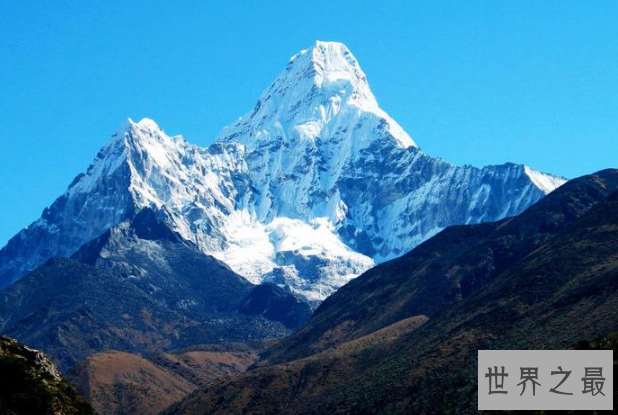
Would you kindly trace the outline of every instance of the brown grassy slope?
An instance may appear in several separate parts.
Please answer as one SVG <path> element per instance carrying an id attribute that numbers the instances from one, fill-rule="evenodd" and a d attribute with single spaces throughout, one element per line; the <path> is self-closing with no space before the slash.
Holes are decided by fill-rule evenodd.
<path id="1" fill-rule="evenodd" d="M 375 332 L 306 358 L 271 367 L 261 368 L 233 378 L 222 378 L 210 383 L 206 388 L 223 388 L 222 395 L 205 393 L 199 390 L 169 410 L 172 414 L 203 414 L 219 412 L 229 414 L 251 413 L 262 414 L 306 413 L 324 397 L 332 393 L 332 389 L 345 380 L 351 378 L 356 370 L 392 347 L 397 347 L 398 341 L 403 336 L 413 332 L 427 322 L 426 316 L 416 316 L 398 322 Z M 296 399 L 302 393 L 302 399 Z"/>
<path id="2" fill-rule="evenodd" d="M 106 414 L 129 413 L 139 415 L 148 415 L 157 413 L 157 411 L 170 405 L 181 399 L 193 390 L 195 386 L 174 373 L 159 367 L 147 360 L 137 355 L 118 351 L 110 351 L 96 354 L 88 358 L 80 369 L 80 375 L 73 380 L 79 388 L 99 413 Z"/>
<path id="3" fill-rule="evenodd" d="M 147 358 L 134 354 L 118 351 L 113 351 L 98 353 L 88 358 L 69 373 L 70 379 L 76 384 L 78 389 L 102 415 L 120 414 L 153 415 L 182 399 L 200 385 L 222 376 L 245 371 L 248 366 L 256 360 L 258 352 L 263 346 L 260 342 L 252 345 L 238 344 L 226 344 L 195 347 L 185 350 L 160 354 L 151 358 Z"/>

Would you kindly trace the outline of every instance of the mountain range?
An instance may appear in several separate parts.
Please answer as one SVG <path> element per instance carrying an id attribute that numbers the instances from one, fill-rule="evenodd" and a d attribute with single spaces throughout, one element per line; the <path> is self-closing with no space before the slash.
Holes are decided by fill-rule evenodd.
<path id="1" fill-rule="evenodd" d="M 187 415 L 218 414 L 394 414 L 477 413 L 477 350 L 558 349 L 616 349 L 618 332 L 618 170 L 613 169 L 572 180 L 518 216 L 492 223 L 450 227 L 404 256 L 373 268 L 339 290 L 320 305 L 307 325 L 262 353 L 260 361 L 244 374 L 214 381 L 193 393 L 165 413 Z"/>
<path id="2" fill-rule="evenodd" d="M 379 106 L 360 64 L 344 44 L 320 41 L 294 55 L 277 79 L 262 93 L 253 109 L 224 129 L 208 148 L 165 133 L 153 120 L 126 121 L 96 155 L 94 160 L 42 214 L 40 218 L 13 237 L 0 252 L 0 332 L 45 352 L 101 414 L 154 414 L 165 409 L 167 414 L 276 414 L 476 413 L 476 351 L 480 349 L 547 349 L 616 347 L 618 268 L 618 170 L 610 169 L 569 181 L 513 163 L 485 167 L 457 166 L 429 155 Z M 88 413 L 93 410 L 57 376 L 63 389 L 53 391 Z"/>
<path id="3" fill-rule="evenodd" d="M 340 289 L 321 304 L 309 321 L 293 334 L 280 340 L 239 344 L 223 343 L 174 349 L 181 341 L 162 352 L 135 347 L 136 352 L 94 350 L 67 374 L 101 414 L 153 414 L 173 403 L 165 414 L 280 414 L 476 413 L 476 351 L 482 349 L 617 349 L 618 342 L 616 306 L 618 301 L 618 170 L 610 169 L 572 180 L 518 215 L 491 223 L 451 226 L 402 257 L 380 264 Z M 204 275 L 213 274 L 209 286 L 226 281 L 246 281 L 212 271 L 232 271 L 212 257 L 208 257 L 165 226 L 166 218 L 146 209 L 129 222 L 124 222 L 79 250 L 71 259 L 53 260 L 4 292 L 22 288 L 9 300 L 22 299 L 1 313 L 34 303 L 43 296 L 25 290 L 39 289 L 58 308 L 42 307 L 47 313 L 24 312 L 37 318 L 46 313 L 47 317 L 28 327 L 28 318 L 17 326 L 36 333 L 64 318 L 65 304 L 58 304 L 59 291 L 73 288 L 62 279 L 81 279 L 81 273 L 72 271 L 47 274 L 46 268 L 58 261 L 70 261 L 95 267 L 103 277 L 103 269 L 117 270 L 119 280 L 128 280 L 138 289 L 152 282 L 201 280 L 199 273 L 187 278 L 161 272 L 174 253 L 189 262 L 178 273 L 203 265 L 192 256 L 211 262 Z M 290 304 L 285 291 L 270 285 L 261 285 L 249 290 L 249 295 L 237 308 L 259 311 L 269 304 Z M 89 409 L 65 382 L 45 395 L 54 402 L 69 400 L 87 414 Z M 195 282 L 191 289 L 171 290 L 170 296 L 150 294 L 143 296 L 170 309 L 185 309 L 173 295 L 184 296 L 201 287 Z M 84 330 L 64 331 L 97 311 L 61 323 L 51 331 L 66 339 L 72 336 L 92 342 Z M 113 304 L 102 313 L 131 311 L 132 304 L 143 306 L 147 301 L 135 301 L 128 285 L 110 290 L 127 294 L 127 305 Z M 11 366 L 9 385 L 24 377 Z M 145 250 L 159 262 L 154 265 L 137 253 Z M 297 315 L 289 312 L 258 312 L 260 316 Z M 233 318 L 233 309 L 219 311 L 218 318 Z M 139 326 L 132 332 L 146 338 L 150 331 Z M 114 336 L 126 340 L 122 328 L 112 327 Z M 114 315 L 91 320 L 116 323 Z M 207 305 L 199 306 L 207 309 L 203 317 L 218 316 Z M 77 301 L 90 308 L 95 296 Z M 156 340 L 170 339 L 183 330 L 177 330 Z M 66 295 L 88 291 L 88 284 Z M 210 327 L 224 334 L 228 325 Z M 148 318 L 146 326 L 157 327 L 156 319 Z M 106 328 L 94 327 L 94 333 L 106 333 Z M 197 295 L 206 298 L 212 289 Z M 101 303 L 114 301 L 104 295 Z"/>
<path id="4" fill-rule="evenodd" d="M 36 221 L 13 237 L 0 252 L 0 287 L 9 286 L 51 258 L 71 256 L 82 246 L 145 208 L 165 212 L 171 229 L 206 254 L 217 258 L 251 283 L 271 282 L 316 304 L 355 277 L 376 264 L 398 257 L 450 225 L 493 221 L 517 214 L 562 184 L 566 180 L 532 170 L 528 166 L 509 164 L 480 168 L 456 166 L 425 154 L 402 128 L 379 107 L 360 65 L 345 45 L 337 42 L 319 42 L 293 56 L 285 69 L 259 98 L 253 110 L 222 131 L 216 142 L 205 149 L 189 143 L 179 136 L 167 136 L 153 120 L 127 121 L 103 147 L 85 173 L 78 175 L 65 191 Z"/>

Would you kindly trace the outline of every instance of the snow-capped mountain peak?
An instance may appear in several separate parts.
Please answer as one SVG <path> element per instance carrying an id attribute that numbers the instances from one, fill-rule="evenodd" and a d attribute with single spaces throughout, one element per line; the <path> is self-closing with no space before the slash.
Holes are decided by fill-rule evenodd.
<path id="1" fill-rule="evenodd" d="M 273 142 L 314 146 L 315 141 L 335 137 L 339 147 L 347 153 L 351 151 L 357 152 L 368 146 L 375 140 L 385 140 L 393 142 L 402 147 L 417 146 L 408 134 L 380 108 L 369 86 L 366 75 L 348 48 L 343 43 L 318 41 L 312 48 L 303 50 L 292 56 L 286 68 L 260 97 L 253 110 L 222 131 L 220 140 L 226 142 L 234 141 L 245 145 L 249 152 Z M 374 134 L 369 131 L 358 134 L 359 125 L 365 124 L 372 129 L 382 130 Z M 351 154 L 341 154 L 346 157 Z"/>
<path id="2" fill-rule="evenodd" d="M 117 130 L 101 150 L 84 175 L 78 176 L 68 190 L 69 195 L 90 192 L 110 177 L 119 176 L 131 184 L 128 190 L 133 192 L 137 206 L 162 205 L 154 193 L 144 189 L 155 183 L 148 183 L 144 176 L 150 174 L 154 171 L 163 172 L 168 170 L 181 163 L 179 159 L 187 147 L 187 143 L 180 137 L 169 137 L 153 120 L 145 118 L 138 122 L 128 118 Z M 168 171 L 169 179 L 173 181 L 178 179 L 173 172 Z"/>
<path id="3" fill-rule="evenodd" d="M 287 76 L 281 77 L 277 80 L 283 84 L 306 79 L 314 82 L 312 86 L 325 89 L 334 96 L 338 94 L 349 94 L 349 103 L 368 110 L 378 108 L 377 102 L 369 87 L 366 76 L 356 59 L 344 44 L 337 42 L 327 42 L 317 41 L 315 45 L 310 49 L 303 50 L 291 58 L 286 71 Z"/>
<path id="4" fill-rule="evenodd" d="M 512 163 L 482 168 L 456 166 L 423 153 L 402 128 L 379 107 L 360 64 L 344 44 L 333 42 L 320 42 L 294 55 L 285 69 L 261 95 L 254 109 L 222 131 L 218 141 L 204 149 L 167 134 L 153 121 L 146 118 L 138 122 L 128 119 L 99 153 L 86 172 L 76 177 L 65 193 L 43 212 L 42 217 L 17 235 L 0 252 L 0 287 L 11 283 L 51 257 L 69 255 L 85 243 L 144 208 L 165 210 L 169 226 L 205 253 L 213 255 L 252 282 L 271 281 L 318 301 L 374 264 L 401 255 L 449 225 L 496 220 L 519 213 L 565 181 Z"/>

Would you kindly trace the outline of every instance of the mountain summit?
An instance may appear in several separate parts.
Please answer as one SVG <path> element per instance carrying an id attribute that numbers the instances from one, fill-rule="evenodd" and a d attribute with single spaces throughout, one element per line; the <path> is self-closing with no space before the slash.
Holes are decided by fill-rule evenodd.
<path id="1" fill-rule="evenodd" d="M 294 55 L 281 75 L 263 92 L 253 110 L 222 131 L 217 141 L 206 149 L 190 144 L 181 137 L 169 137 L 153 120 L 128 121 L 101 150 L 85 174 L 78 175 L 65 193 L 43 212 L 41 218 L 15 236 L 0 252 L 0 287 L 10 284 L 51 257 L 72 255 L 79 247 L 144 208 L 164 211 L 171 229 L 204 252 L 215 257 L 255 284 L 270 281 L 318 302 L 376 263 L 400 256 L 449 225 L 492 221 L 517 214 L 563 183 L 564 179 L 538 172 L 522 165 L 509 164 L 480 168 L 456 166 L 424 154 L 405 131 L 380 108 L 356 59 L 342 43 L 321 42 Z"/>
<path id="2" fill-rule="evenodd" d="M 357 152 L 376 139 L 383 138 L 393 141 L 402 147 L 417 146 L 403 129 L 380 108 L 370 88 L 366 77 L 356 59 L 344 44 L 336 42 L 324 42 L 318 41 L 311 49 L 303 50 L 292 56 L 286 68 L 272 84 L 259 98 L 253 110 L 242 117 L 239 121 L 223 130 L 219 140 L 226 142 L 238 142 L 246 146 L 248 150 L 253 150 L 268 141 L 282 141 L 290 144 L 307 141 L 322 140 L 331 135 L 338 135 L 340 145 L 348 147 L 347 152 Z M 354 128 L 358 123 L 379 125 L 390 133 L 386 135 L 359 134 Z"/>

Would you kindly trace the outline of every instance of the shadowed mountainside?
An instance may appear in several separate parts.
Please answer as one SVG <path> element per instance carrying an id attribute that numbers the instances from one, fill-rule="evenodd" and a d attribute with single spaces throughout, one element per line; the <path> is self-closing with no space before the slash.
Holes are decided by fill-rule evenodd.
<path id="1" fill-rule="evenodd" d="M 45 351 L 65 370 L 96 352 L 106 350 L 121 350 L 129 352 L 154 354 L 199 344 L 227 341 L 246 341 L 283 336 L 310 316 L 310 307 L 288 293 L 278 293 L 288 299 L 282 303 L 267 302 L 266 309 L 239 311 L 239 306 L 252 297 L 255 286 L 212 257 L 206 255 L 180 237 L 167 226 L 167 212 L 144 209 L 131 220 L 124 221 L 85 245 L 70 258 L 54 258 L 0 294 L 0 331 Z"/>
<path id="2" fill-rule="evenodd" d="M 309 323 L 297 332 L 281 341 L 264 355 L 271 364 L 306 356 L 369 333 L 405 318 L 418 315 L 426 315 L 433 319 L 450 307 L 480 290 L 501 274 L 569 227 L 596 204 L 618 189 L 618 170 L 608 169 L 595 174 L 570 181 L 519 215 L 492 223 L 450 227 L 402 257 L 373 268 L 341 289 L 318 308 Z"/>

